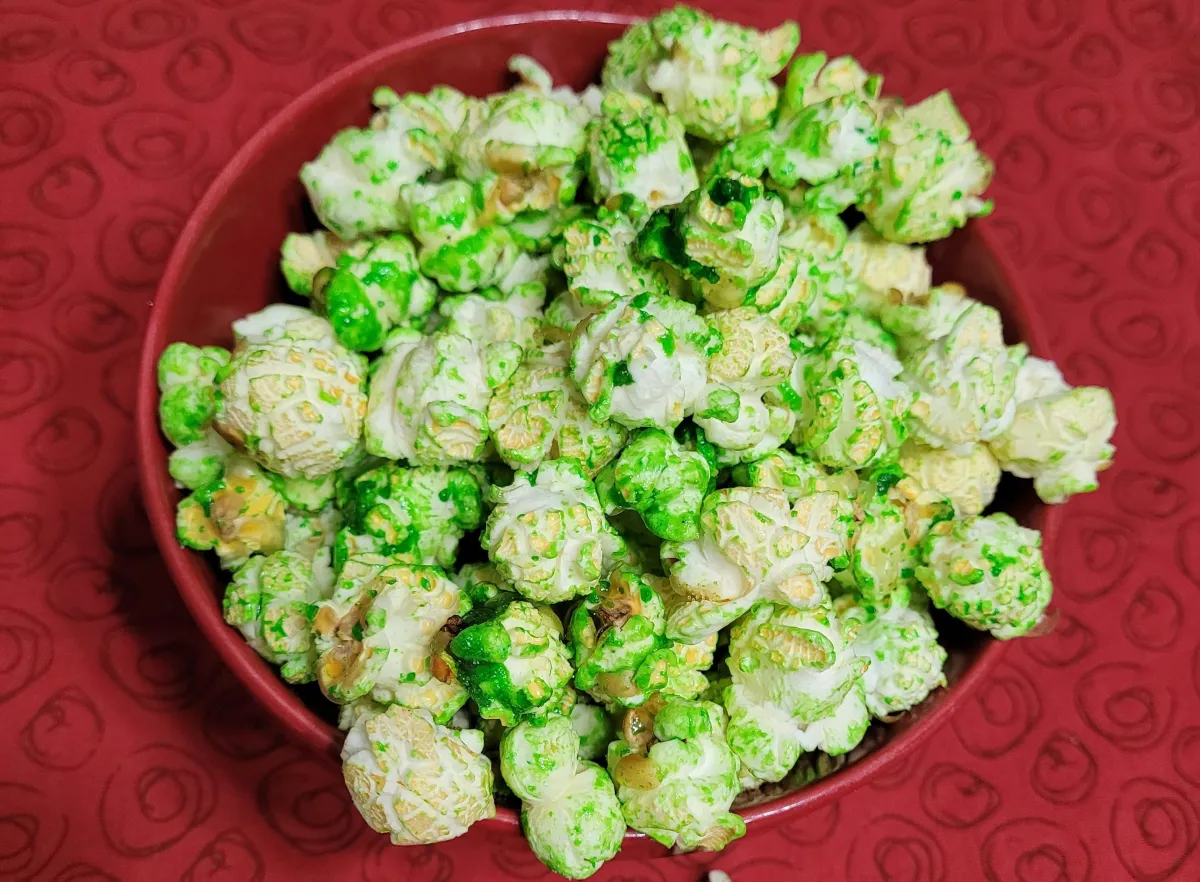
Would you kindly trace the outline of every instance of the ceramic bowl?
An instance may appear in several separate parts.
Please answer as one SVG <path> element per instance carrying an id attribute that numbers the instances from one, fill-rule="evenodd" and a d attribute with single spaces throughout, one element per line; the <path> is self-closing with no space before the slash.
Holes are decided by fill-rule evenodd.
<path id="1" fill-rule="evenodd" d="M 480 20 L 417 36 L 383 49 L 337 72 L 288 106 L 249 141 L 218 176 L 183 229 L 159 287 L 151 314 L 140 366 L 137 441 L 145 503 L 158 544 L 181 595 L 207 639 L 262 706 L 298 742 L 336 761 L 341 741 L 334 708 L 314 686 L 291 688 L 223 621 L 221 601 L 226 579 L 206 555 L 179 547 L 174 538 L 175 508 L 180 496 L 166 470 L 168 450 L 157 428 L 155 364 L 164 347 L 173 341 L 230 346 L 232 321 L 286 296 L 278 265 L 279 245 L 287 233 L 316 228 L 297 172 L 340 129 L 368 121 L 372 88 L 385 83 L 401 91 L 424 91 L 441 82 L 478 96 L 509 87 L 506 60 L 516 53 L 531 55 L 548 68 L 556 81 L 578 89 L 597 79 L 607 47 L 632 19 L 588 13 L 552 13 Z M 963 703 L 975 700 L 1002 652 L 1002 644 L 942 616 L 938 621 L 949 655 L 946 671 L 949 685 L 891 726 L 875 724 L 860 749 L 836 762 L 806 761 L 785 781 L 742 797 L 736 807 L 753 828 L 821 806 L 893 768 Z M 972 295 L 1000 308 L 1008 335 L 1044 352 L 1037 330 L 986 228 L 974 224 L 929 248 L 936 281 L 962 281 Z M 1042 529 L 1049 545 L 1057 519 L 1039 503 L 1026 482 L 1005 482 L 995 504 L 1029 526 Z M 499 806 L 496 818 L 484 824 L 519 836 L 518 813 Z M 624 854 L 649 854 L 650 840 L 630 832 Z"/>

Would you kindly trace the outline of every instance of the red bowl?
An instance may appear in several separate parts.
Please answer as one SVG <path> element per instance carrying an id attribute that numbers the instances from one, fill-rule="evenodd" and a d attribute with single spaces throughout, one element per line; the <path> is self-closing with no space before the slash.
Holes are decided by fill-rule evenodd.
<path id="1" fill-rule="evenodd" d="M 235 674 L 294 739 L 336 761 L 342 740 L 330 706 L 313 687 L 292 689 L 222 620 L 223 577 L 204 555 L 179 547 L 174 536 L 175 508 L 180 496 L 166 470 L 167 451 L 157 426 L 156 362 L 165 345 L 179 340 L 198 345 L 230 345 L 232 321 L 284 297 L 285 289 L 278 268 L 278 247 L 286 234 L 315 227 L 297 172 L 339 129 L 367 122 L 373 87 L 385 83 L 401 91 L 424 91 L 441 82 L 478 96 L 508 87 L 507 59 L 518 52 L 537 58 L 561 82 L 580 88 L 597 78 L 607 46 L 634 19 L 593 13 L 556 12 L 478 20 L 412 38 L 374 53 L 340 71 L 297 99 L 256 134 L 217 177 L 182 231 L 157 292 L 142 353 L 138 387 L 137 440 L 143 494 L 155 538 L 183 598 L 203 632 Z M 948 619 L 938 620 L 950 654 L 946 670 L 949 685 L 893 726 L 876 725 L 847 767 L 808 783 L 798 779 L 742 800 L 740 811 L 747 823 L 761 828 L 784 816 L 817 808 L 862 785 L 911 752 L 977 690 L 1002 655 L 1002 644 Z M 962 281 L 973 295 L 1001 309 L 1008 334 L 1043 352 L 1040 335 L 1015 290 L 1005 263 L 980 224 L 974 224 L 930 249 L 936 281 Z M 1056 511 L 1040 504 L 1025 481 L 1004 483 L 996 504 L 1026 524 L 1041 529 L 1050 543 L 1058 523 Z M 501 806 L 487 827 L 518 833 L 518 812 Z M 647 837 L 630 832 L 623 854 L 648 855 L 656 848 Z M 646 843 L 630 852 L 631 839 Z"/>

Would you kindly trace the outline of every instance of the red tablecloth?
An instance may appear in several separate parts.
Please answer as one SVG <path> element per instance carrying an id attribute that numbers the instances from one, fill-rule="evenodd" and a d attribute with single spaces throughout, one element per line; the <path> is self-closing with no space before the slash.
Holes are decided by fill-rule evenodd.
<path id="1" fill-rule="evenodd" d="M 258 126 L 309 85 L 360 54 L 421 29 L 501 11 L 489 1 L 30 0 L 0 9 L 0 607 L 0 878 L 22 880 L 407 880 L 536 879 L 544 874 L 520 841 L 497 843 L 479 835 L 429 850 L 389 848 L 354 815 L 335 767 L 286 744 L 199 639 L 157 557 L 140 509 L 132 456 L 133 371 L 153 289 L 182 222 L 218 169 Z M 1110 385 L 1118 400 L 1118 458 L 1098 493 L 1072 502 L 1050 561 L 1063 618 L 1053 636 L 1014 644 L 996 678 L 917 755 L 829 809 L 739 841 L 720 855 L 609 864 L 598 880 L 695 881 L 709 865 L 729 870 L 737 882 L 774 877 L 927 882 L 1200 878 L 1198 795 L 1200 784 L 1200 510 L 1192 494 L 1200 492 L 1200 126 L 1200 4 L 1187 0 L 876 0 L 784 4 L 731 0 L 718 11 L 761 26 L 788 14 L 801 21 L 804 47 L 855 53 L 910 100 L 948 85 L 998 167 L 993 218 L 1069 380 Z M 585 4 L 641 13 L 654 8 L 599 0 Z"/>

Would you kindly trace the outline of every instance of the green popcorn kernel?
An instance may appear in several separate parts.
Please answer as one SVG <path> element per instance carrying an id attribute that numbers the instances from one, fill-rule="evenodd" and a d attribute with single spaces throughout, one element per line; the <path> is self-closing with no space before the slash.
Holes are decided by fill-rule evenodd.
<path id="1" fill-rule="evenodd" d="M 382 110 L 401 104 L 407 105 L 407 110 L 425 121 L 423 127 L 437 142 L 448 156 L 452 153 L 461 135 L 464 124 L 478 112 L 482 104 L 481 100 L 464 94 L 449 86 L 437 85 L 423 96 L 411 95 L 401 96 L 387 86 L 376 88 L 371 101 Z"/>
<path id="2" fill-rule="evenodd" d="M 552 716 L 543 721 L 524 721 L 505 733 L 501 746 L 501 772 L 509 786 L 522 800 L 522 825 L 531 848 L 541 861 L 554 871 L 569 878 L 582 879 L 591 876 L 603 863 L 617 854 L 625 831 L 625 824 L 612 781 L 603 769 L 577 758 L 577 737 L 569 719 L 563 716 Z"/>
<path id="3" fill-rule="evenodd" d="M 339 237 L 345 239 L 405 228 L 406 218 L 398 199 L 401 187 L 424 177 L 428 172 L 445 170 L 459 120 L 446 114 L 447 104 L 414 93 L 400 97 L 389 88 L 378 89 L 372 99 L 381 110 L 373 116 L 367 129 L 348 128 L 338 133 L 315 160 L 302 166 L 300 175 L 319 220 Z"/>
<path id="4" fill-rule="evenodd" d="M 574 651 L 575 685 L 603 704 L 630 707 L 637 707 L 666 683 L 665 668 L 651 658 L 664 643 L 665 608 L 655 585 L 661 585 L 661 579 L 639 573 L 634 567 L 620 566 L 613 570 L 594 592 L 573 610 L 568 620 L 569 641 Z"/>
<path id="5" fill-rule="evenodd" d="M 643 96 L 624 92 L 608 92 L 601 105 L 602 116 L 589 126 L 589 174 L 594 200 L 608 207 L 629 206 L 632 213 L 639 217 L 665 206 L 677 204 L 700 185 L 686 140 L 683 122 Z"/>
<path id="6" fill-rule="evenodd" d="M 857 297 L 857 283 L 853 280 L 845 251 L 849 234 L 844 223 L 836 212 L 807 209 L 790 210 L 786 213 L 783 231 L 780 237 L 781 271 L 791 259 L 795 261 L 796 275 L 788 294 L 769 312 L 788 330 L 798 330 L 822 342 L 836 335 L 844 321 L 847 310 Z M 763 286 L 769 290 L 776 289 L 773 279 Z M 760 290 L 755 297 L 764 297 Z"/>
<path id="7" fill-rule="evenodd" d="M 324 651 L 333 645 L 332 636 L 337 622 L 362 600 L 374 579 L 386 568 L 397 563 L 387 556 L 377 553 L 370 547 L 358 548 L 343 541 L 349 534 L 345 530 L 336 533 L 334 547 L 335 554 L 334 567 L 336 576 L 333 589 L 321 612 L 314 631 L 320 650 Z M 324 611 L 324 607 L 329 607 L 329 612 Z"/>
<path id="8" fill-rule="evenodd" d="M 970 218 L 989 214 L 993 205 L 980 197 L 992 179 L 993 164 L 977 150 L 967 126 L 948 92 L 942 91 L 911 107 L 896 110 L 886 116 L 881 127 L 878 168 L 859 206 L 874 229 L 887 240 L 904 243 L 926 242 L 946 237 Z"/>
<path id="9" fill-rule="evenodd" d="M 644 76 L 649 88 L 660 95 L 667 109 L 681 119 L 689 134 L 713 141 L 725 141 L 768 121 L 778 101 L 778 90 L 771 79 L 783 70 L 799 42 L 799 29 L 794 22 L 786 22 L 772 30 L 764 32 L 715 19 L 698 10 L 679 5 L 656 16 L 649 24 L 655 41 L 665 51 L 666 57 L 649 67 Z"/>
<path id="10" fill-rule="evenodd" d="M 295 293 L 305 297 L 312 297 L 315 279 L 325 270 L 332 271 L 343 254 L 359 258 L 371 247 L 372 239 L 360 239 L 346 242 L 324 229 L 310 234 L 288 233 L 281 246 L 280 263 L 281 270 L 290 289 Z M 326 272 L 323 278 L 329 278 Z"/>
<path id="11" fill-rule="evenodd" d="M 830 98 L 843 95 L 853 95 L 865 101 L 879 101 L 882 84 L 882 76 L 868 74 L 852 56 L 840 56 L 828 61 L 824 53 L 818 52 L 796 57 L 789 66 L 783 101 L 789 108 L 796 109 L 817 104 Z"/>
<path id="12" fill-rule="evenodd" d="M 917 357 L 934 342 L 949 334 L 958 318 L 974 304 L 961 286 L 954 283 L 946 283 L 929 289 L 925 294 L 910 296 L 897 292 L 879 309 L 879 320 L 882 327 L 894 336 L 899 353 L 905 358 Z"/>
<path id="13" fill-rule="evenodd" d="M 667 639 L 676 641 L 676 645 L 697 645 L 711 639 L 746 612 L 756 600 L 757 595 L 754 591 L 726 600 L 715 600 L 695 596 L 675 590 L 673 584 L 668 591 L 663 592 L 667 610 Z M 670 567 L 674 559 L 664 557 L 664 568 Z"/>
<path id="14" fill-rule="evenodd" d="M 586 761 L 573 778 L 568 790 L 549 803 L 525 803 L 521 809 L 522 826 L 530 846 L 539 859 L 554 872 L 571 879 L 585 879 L 597 872 L 603 863 L 613 858 L 620 849 L 626 826 L 612 780 L 601 767 Z"/>
<path id="15" fill-rule="evenodd" d="M 512 586 L 491 563 L 469 563 L 460 567 L 454 578 L 465 601 L 459 606 L 465 606 L 463 613 L 472 608 L 490 603 L 502 594 L 515 594 Z"/>
<path id="16" fill-rule="evenodd" d="M 1094 491 L 1098 485 L 1097 473 L 1110 467 L 1115 450 L 1110 441 L 1117 425 L 1111 392 L 1101 387 L 1070 387 L 1052 363 L 1031 357 L 1026 359 L 1017 375 L 1015 398 L 1017 403 L 1012 424 L 990 442 L 991 451 L 1004 469 L 1020 477 L 1033 478 L 1035 490 L 1042 500 L 1052 504 L 1064 502 L 1074 494 Z"/>
<path id="17" fill-rule="evenodd" d="M 348 530 L 370 537 L 375 551 L 401 562 L 449 567 L 453 564 L 459 541 L 466 532 L 478 528 L 483 520 L 483 497 L 485 489 L 477 475 L 465 468 L 431 466 L 411 468 L 388 464 L 366 471 L 353 480 L 351 507 L 346 510 Z"/>
<path id="18" fill-rule="evenodd" d="M 283 312 L 271 308 L 235 323 L 235 335 L 240 339 L 232 359 L 217 375 L 215 394 L 217 405 L 213 426 L 224 438 L 266 468 L 286 478 L 319 478 L 341 468 L 358 449 L 367 408 L 365 359 L 336 343 L 329 323 L 307 311 Z"/>
<path id="19" fill-rule="evenodd" d="M 377 702 L 369 696 L 365 696 L 340 706 L 338 714 L 338 729 L 346 733 L 358 723 L 386 711 L 388 706 Z"/>
<path id="20" fill-rule="evenodd" d="M 168 472 L 178 484 L 190 490 L 195 490 L 213 483 L 219 479 L 223 473 L 228 459 L 234 452 L 232 447 L 218 434 L 213 429 L 208 429 L 201 439 L 185 444 L 171 453 L 168 462 Z"/>
<path id="21" fill-rule="evenodd" d="M 177 506 L 176 519 L 176 539 L 182 547 L 203 551 L 215 549 L 220 539 L 200 502 L 193 494 L 181 499 Z"/>
<path id="22" fill-rule="evenodd" d="M 923 248 L 892 242 L 882 238 L 866 223 L 858 225 L 848 236 L 843 254 L 852 279 L 857 285 L 857 305 L 869 316 L 878 318 L 886 307 L 902 303 L 922 303 L 930 293 L 932 281 L 932 270 Z"/>
<path id="23" fill-rule="evenodd" d="M 596 422 L 568 374 L 568 350 L 565 342 L 527 349 L 524 360 L 512 377 L 497 389 L 489 405 L 487 416 L 497 453 L 511 468 L 523 470 L 535 469 L 545 460 L 567 457 L 578 460 L 589 475 L 593 475 L 607 464 L 624 444 L 628 434 L 624 427 L 612 421 Z"/>
<path id="24" fill-rule="evenodd" d="M 973 441 L 989 441 L 1003 433 L 1013 422 L 1016 406 L 1016 379 L 1026 351 L 1023 345 L 1009 347 L 1004 344 L 999 314 L 994 308 L 973 301 L 955 320 L 949 332 L 919 351 L 905 358 L 903 378 L 919 397 L 912 411 L 912 427 L 915 435 L 929 446 L 965 451 Z"/>
<path id="25" fill-rule="evenodd" d="M 853 471 L 831 470 L 808 458 L 785 450 L 776 450 L 764 458 L 735 466 L 732 473 L 733 480 L 738 486 L 779 490 L 787 496 L 789 503 L 817 492 L 830 491 L 839 493 L 849 501 L 857 497 L 859 480 Z"/>
<path id="26" fill-rule="evenodd" d="M 662 695 L 690 699 L 701 697 L 710 688 L 706 673 L 713 665 L 719 637 L 714 632 L 696 643 L 671 642 L 651 655 L 645 666 L 646 671 L 639 674 L 639 685 L 664 682 L 659 691 Z M 666 597 L 670 596 L 669 590 L 660 592 Z"/>
<path id="27" fill-rule="evenodd" d="M 907 582 L 916 564 L 915 541 L 911 539 L 903 510 L 885 496 L 867 499 L 860 504 L 856 528 L 850 542 L 850 565 L 837 574 L 838 581 L 844 585 L 855 588 L 867 599 L 875 601 L 888 596 Z"/>
<path id="28" fill-rule="evenodd" d="M 538 253 L 550 251 L 556 242 L 560 240 L 566 228 L 586 213 L 584 205 L 571 205 L 567 206 L 557 206 L 546 211 L 528 210 L 517 215 L 503 227 L 523 252 Z"/>
<path id="29" fill-rule="evenodd" d="M 985 444 L 968 444 L 963 452 L 928 447 L 910 440 L 901 450 L 898 463 L 902 471 L 922 489 L 935 491 L 950 498 L 959 517 L 971 517 L 981 514 L 993 501 L 1001 473 L 1000 465 Z"/>
<path id="30" fill-rule="evenodd" d="M 842 702 L 834 712 L 805 727 L 800 734 L 800 746 L 806 751 L 820 751 L 830 756 L 836 756 L 847 753 L 860 743 L 870 724 L 870 716 L 866 703 L 866 696 L 863 680 L 858 680 L 853 685 Z"/>
<path id="31" fill-rule="evenodd" d="M 413 235 L 420 244 L 420 270 L 447 291 L 466 292 L 497 285 L 520 259 L 517 244 L 505 228 L 485 222 L 479 209 L 479 195 L 475 187 L 465 181 L 451 180 L 437 183 L 414 183 L 401 188 L 399 198 L 409 216 Z"/>
<path id="32" fill-rule="evenodd" d="M 740 701 L 774 704 L 802 724 L 807 725 L 835 711 L 853 685 L 868 667 L 869 661 L 856 656 L 850 648 L 855 632 L 838 618 L 828 603 L 802 610 L 785 604 L 757 603 L 730 631 L 729 671 Z"/>
<path id="33" fill-rule="evenodd" d="M 667 54 L 656 41 L 649 22 L 643 21 L 631 25 L 619 39 L 609 44 L 601 80 L 606 91 L 632 93 L 647 96 L 653 95 L 646 81 L 647 72 Z"/>
<path id="34" fill-rule="evenodd" d="M 627 217 L 619 212 L 602 211 L 598 218 L 580 217 L 566 226 L 554 250 L 554 260 L 566 275 L 569 288 L 582 306 L 595 309 L 603 308 L 616 299 L 635 296 L 647 292 L 662 295 L 670 294 L 668 282 L 657 269 L 638 263 L 631 252 L 637 233 Z"/>
<path id="35" fill-rule="evenodd" d="M 439 649 L 446 639 L 438 635 L 459 609 L 459 588 L 437 567 L 391 564 L 383 557 L 384 565 L 364 573 L 356 601 L 343 613 L 346 587 L 339 583 L 328 601 L 319 605 L 313 617 L 314 638 L 322 651 L 317 664 L 317 678 L 324 694 L 337 704 L 346 703 L 367 695 L 382 703 L 429 711 L 437 722 L 447 722 L 468 698 L 463 686 L 455 680 Z"/>
<path id="36" fill-rule="evenodd" d="M 857 606 L 852 594 L 839 598 L 839 617 L 845 619 L 857 618 L 862 620 L 852 644 L 853 653 L 871 662 L 862 679 L 866 707 L 875 718 L 887 720 L 920 704 L 936 689 L 947 684 L 943 669 L 948 655 L 938 642 L 938 635 L 925 598 L 898 591 L 872 615 Z"/>
<path id="37" fill-rule="evenodd" d="M 285 543 L 286 504 L 276 488 L 275 478 L 266 474 L 247 458 L 235 455 L 228 460 L 222 477 L 210 484 L 200 488 L 180 503 L 177 519 L 177 535 L 182 545 L 203 550 L 215 549 L 223 568 L 233 570 L 245 563 L 254 553 L 269 554 L 283 550 Z"/>
<path id="38" fill-rule="evenodd" d="M 524 802 L 540 802 L 553 801 L 567 790 L 580 764 L 578 757 L 578 737 L 569 718 L 561 715 L 551 715 L 537 719 L 525 720 L 506 730 L 501 741 L 499 753 L 501 775 L 514 794 Z"/>
<path id="39" fill-rule="evenodd" d="M 592 483 L 575 460 L 563 459 L 543 463 L 533 474 L 518 474 L 510 486 L 493 488 L 491 498 L 494 506 L 480 539 L 492 562 L 521 595 L 537 602 L 550 603 L 566 600 L 591 591 L 624 553 L 624 542 L 605 519 Z"/>
<path id="40" fill-rule="evenodd" d="M 715 447 L 717 466 L 723 469 L 759 459 L 780 448 L 792 434 L 796 423 L 796 414 L 790 407 L 771 401 L 766 406 L 767 420 L 766 425 L 760 440 L 748 447 L 739 449 L 720 447 Z"/>
<path id="41" fill-rule="evenodd" d="M 230 362 L 230 353 L 218 347 L 197 347 L 184 343 L 174 343 L 167 346 L 160 357 L 157 372 L 160 395 L 159 406 L 159 420 L 164 434 L 174 446 L 179 447 L 203 441 L 216 413 L 217 407 L 213 386 L 216 373 Z"/>
<path id="42" fill-rule="evenodd" d="M 729 810 L 738 792 L 738 762 L 725 738 L 725 715 L 720 706 L 709 702 L 667 698 L 650 720 L 645 708 L 628 712 L 623 736 L 610 744 L 607 760 L 627 824 L 665 846 L 718 851 L 745 833 L 744 821 Z M 630 724 L 631 717 L 641 723 Z"/>
<path id="43" fill-rule="evenodd" d="M 739 781 L 743 789 L 752 790 L 766 783 L 782 780 L 796 764 L 804 750 L 801 743 L 803 728 L 790 714 L 770 703 L 756 703 L 742 699 L 741 690 L 726 685 L 721 691 L 730 714 L 726 737 L 739 763 Z"/>
<path id="44" fill-rule="evenodd" d="M 639 253 L 643 259 L 661 260 L 671 265 L 692 282 L 699 294 L 714 308 L 726 309 L 754 302 L 754 290 L 772 278 L 780 266 L 780 235 L 783 229 L 784 213 L 782 203 L 753 178 L 730 172 L 709 177 L 678 206 L 659 210 L 639 236 Z"/>
<path id="45" fill-rule="evenodd" d="M 372 365 L 365 430 L 365 447 L 370 454 L 422 465 L 447 465 L 478 460 L 482 456 L 488 436 L 486 412 L 492 389 L 488 381 L 488 367 L 482 346 L 460 334 L 445 330 L 424 336 L 414 331 L 396 330 L 389 336 L 380 358 Z"/>
<path id="46" fill-rule="evenodd" d="M 815 273 L 802 252 L 797 249 L 781 245 L 779 250 L 780 260 L 777 270 L 764 282 L 748 294 L 748 305 L 771 317 L 786 334 L 793 334 L 805 321 L 813 301 L 819 294 L 820 277 Z"/>
<path id="47" fill-rule="evenodd" d="M 301 477 L 281 479 L 279 490 L 290 506 L 309 512 L 319 512 L 335 499 L 339 473 L 331 473 L 320 478 L 312 479 Z"/>
<path id="48" fill-rule="evenodd" d="M 526 351 L 532 350 L 541 319 L 541 307 L 546 293 L 542 282 L 532 281 L 517 285 L 505 294 L 491 288 L 475 294 L 458 295 L 444 298 L 438 308 L 443 320 L 438 330 L 468 338 L 481 351 L 486 371 L 486 378 L 489 388 L 495 389 L 508 380 L 517 370 Z"/>
<path id="49" fill-rule="evenodd" d="M 723 695 L 730 716 L 728 741 L 745 769 L 759 781 L 780 781 L 794 765 L 802 750 L 817 749 L 813 742 L 822 739 L 826 720 L 838 714 L 870 662 L 854 655 L 849 645 L 853 636 L 827 604 L 802 610 L 781 604 L 758 603 L 731 629 L 729 667 L 732 682 Z M 858 732 L 858 739 L 866 730 L 865 722 Z"/>
<path id="50" fill-rule="evenodd" d="M 547 211 L 557 206 L 569 206 L 582 178 L 582 162 L 586 152 L 585 126 L 590 114 L 585 110 L 532 90 L 516 90 L 494 95 L 484 101 L 478 117 L 469 123 L 455 152 L 455 165 L 462 179 L 480 187 L 483 216 L 503 223 L 526 211 Z"/>
<path id="51" fill-rule="evenodd" d="M 597 422 L 612 419 L 629 428 L 672 429 L 695 410 L 704 387 L 707 357 L 720 346 L 719 337 L 691 305 L 667 296 L 647 293 L 615 300 L 581 326 L 572 344 L 571 374 Z"/>
<path id="52" fill-rule="evenodd" d="M 605 708 L 588 702 L 580 698 L 572 708 L 570 714 L 571 724 L 579 739 L 578 754 L 580 760 L 593 761 L 604 758 L 608 745 L 614 737 L 613 725 Z"/>
<path id="53" fill-rule="evenodd" d="M 508 631 L 501 622 L 493 620 L 469 626 L 452 640 L 451 650 L 455 657 L 462 661 L 477 663 L 499 663 L 505 661 L 512 651 L 513 643 Z"/>
<path id="54" fill-rule="evenodd" d="M 462 620 L 463 628 L 450 640 L 449 651 L 454 660 L 457 676 L 485 719 L 494 719 L 509 727 L 523 718 L 561 711 L 572 674 L 568 651 L 561 640 L 561 624 L 549 608 L 501 596 L 489 604 L 472 609 Z"/>
<path id="55" fill-rule="evenodd" d="M 342 256 L 334 270 L 313 282 L 313 299 L 331 322 L 340 343 L 350 349 L 367 352 L 380 349 L 390 328 L 398 326 L 418 326 L 434 306 L 437 288 L 420 274 L 415 249 L 406 236 L 395 234 L 371 242 L 360 254 Z"/>
<path id="56" fill-rule="evenodd" d="M 556 343 L 569 342 L 575 329 L 598 311 L 582 305 L 577 296 L 568 289 L 557 294 L 547 303 L 544 312 L 544 321 L 541 333 L 547 343 Z"/>
<path id="57" fill-rule="evenodd" d="M 678 541 L 693 539 L 698 535 L 700 506 L 715 483 L 715 470 L 702 454 L 687 449 L 666 432 L 658 429 L 641 429 L 634 433 L 629 444 L 612 464 L 605 468 L 597 478 L 597 491 L 608 514 L 621 510 L 633 510 L 640 514 L 647 528 L 658 537 Z"/>
<path id="58" fill-rule="evenodd" d="M 688 542 L 664 543 L 661 556 L 669 572 L 672 588 L 684 602 L 678 605 L 669 604 L 667 637 L 693 643 L 733 621 L 757 600 L 775 600 L 801 607 L 819 605 L 828 598 L 825 582 L 833 576 L 833 565 L 846 559 L 849 536 L 853 523 L 853 510 L 848 501 L 835 492 L 818 492 L 789 503 L 787 495 L 777 490 L 739 487 L 718 490 L 707 497 L 702 508 L 699 539 Z"/>
<path id="59" fill-rule="evenodd" d="M 255 556 L 238 569 L 226 590 L 223 606 L 225 621 L 239 630 L 250 645 L 266 660 L 281 667 L 282 676 L 289 683 L 311 682 L 314 678 L 317 656 L 311 635 L 309 613 L 323 596 L 315 581 L 312 566 L 303 556 L 291 551 L 280 551 L 267 556 Z"/>
<path id="60" fill-rule="evenodd" d="M 912 390 L 900 378 L 902 365 L 887 352 L 852 338 L 840 337 L 798 355 L 790 384 L 802 403 L 793 442 L 809 456 L 830 467 L 862 469 L 893 458 L 908 434 L 907 420 L 913 400 Z"/>
<path id="61" fill-rule="evenodd" d="M 297 349 L 329 349 L 337 344 L 332 325 L 323 317 L 318 315 L 308 308 L 284 303 L 274 303 L 257 312 L 245 316 L 233 322 L 232 328 L 236 352 L 271 344 L 288 344 Z"/>
<path id="62" fill-rule="evenodd" d="M 865 96 L 850 93 L 836 94 L 810 104 L 797 106 L 786 99 L 773 126 L 741 137 L 730 146 L 728 160 L 731 166 L 747 174 L 758 176 L 765 170 L 779 187 L 792 189 L 803 183 L 810 185 L 803 198 L 804 204 L 820 210 L 840 212 L 862 197 L 870 181 L 879 142 L 879 118 L 873 100 Z"/>
<path id="63" fill-rule="evenodd" d="M 851 307 L 846 312 L 839 330 L 840 336 L 872 346 L 894 357 L 898 357 L 899 349 L 897 339 L 876 320 L 870 317 L 856 307 Z"/>
<path id="64" fill-rule="evenodd" d="M 881 496 L 900 509 L 904 517 L 907 542 L 919 556 L 919 545 L 930 532 L 945 533 L 957 515 L 954 504 L 950 498 L 935 490 L 922 488 L 915 480 L 905 476 L 881 490 Z M 897 466 L 880 472 L 879 476 L 886 483 L 902 474 Z"/>
<path id="65" fill-rule="evenodd" d="M 762 449 L 764 442 L 780 446 L 791 432 L 794 419 L 791 409 L 775 389 L 786 383 L 795 359 L 788 336 L 774 320 L 749 306 L 710 313 L 709 321 L 722 338 L 721 349 L 709 358 L 704 403 L 697 411 L 694 420 L 704 431 L 708 440 L 736 458 L 752 448 Z"/>
<path id="66" fill-rule="evenodd" d="M 525 55 L 515 55 L 509 58 L 507 66 L 509 71 L 517 75 L 519 81 L 513 91 L 551 98 L 568 108 L 581 120 L 585 122 L 598 114 L 602 95 L 601 89 L 589 83 L 582 92 L 576 93 L 567 85 L 554 86 L 552 75 L 534 59 Z"/>
<path id="67" fill-rule="evenodd" d="M 1040 622 L 1051 598 L 1052 586 L 1042 558 L 1040 533 L 1022 527 L 1009 515 L 997 513 L 953 522 L 948 534 L 932 533 L 925 538 L 922 548 L 924 564 L 916 569 L 916 577 L 926 589 L 935 605 L 976 629 L 989 631 L 998 639 L 1009 639 L 1026 634 Z"/>
<path id="68" fill-rule="evenodd" d="M 328 505 L 319 512 L 311 513 L 289 507 L 285 517 L 284 538 L 284 549 L 299 555 L 312 566 L 314 588 L 323 598 L 330 596 L 336 581 L 333 556 L 335 543 L 342 520 L 342 514 L 332 505 Z"/>
<path id="69" fill-rule="evenodd" d="M 494 816 L 492 763 L 483 754 L 483 735 L 478 730 L 453 730 L 437 723 L 428 712 L 393 705 L 378 713 L 362 715 L 352 726 L 342 747 L 343 772 L 347 788 L 359 813 L 374 831 L 389 834 L 393 845 L 417 845 L 445 841 L 461 835 L 474 823 Z"/>

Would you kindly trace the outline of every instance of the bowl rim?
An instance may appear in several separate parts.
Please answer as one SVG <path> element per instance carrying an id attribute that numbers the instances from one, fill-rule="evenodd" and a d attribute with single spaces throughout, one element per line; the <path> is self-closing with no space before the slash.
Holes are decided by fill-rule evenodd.
<path id="1" fill-rule="evenodd" d="M 339 749 L 336 741 L 330 746 L 328 728 L 253 650 L 224 621 L 218 601 L 188 568 L 194 552 L 179 545 L 174 534 L 175 512 L 167 502 L 168 490 L 175 489 L 166 471 L 157 416 L 157 360 L 167 342 L 167 311 L 176 298 L 187 255 L 193 250 L 214 210 L 228 195 L 236 179 L 253 156 L 282 133 L 314 103 L 385 60 L 462 33 L 510 26 L 565 21 L 626 26 L 645 19 L 640 16 L 564 9 L 477 18 L 424 32 L 373 50 L 304 90 L 235 151 L 188 216 L 157 286 L 143 338 L 137 378 L 135 440 L 141 490 L 153 536 L 176 589 L 203 635 L 232 673 L 295 742 L 334 759 Z M 765 830 L 789 815 L 810 812 L 868 783 L 878 771 L 909 756 L 949 719 L 1000 663 L 1007 644 L 994 638 L 985 644 L 974 664 L 932 711 L 862 760 L 812 784 L 736 811 L 748 823 Z M 1009 305 L 1032 352 L 1047 353 L 1044 334 L 1014 280 L 1016 274 L 1005 250 L 997 248 L 988 224 L 972 221 L 972 234 L 980 237 L 996 264 L 1001 283 L 1016 295 Z M 1053 545 L 1061 518 L 1061 506 L 1042 505 L 1043 550 Z M 479 823 L 488 828 L 519 829 L 519 813 L 498 805 L 495 817 Z M 625 840 L 649 838 L 627 828 Z"/>

